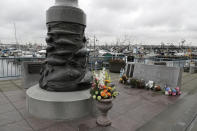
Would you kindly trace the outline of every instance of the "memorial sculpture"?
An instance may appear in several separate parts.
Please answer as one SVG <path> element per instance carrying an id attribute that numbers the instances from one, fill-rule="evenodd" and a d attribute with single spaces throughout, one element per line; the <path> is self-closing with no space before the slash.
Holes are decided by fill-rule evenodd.
<path id="1" fill-rule="evenodd" d="M 63 92 L 77 91 L 85 89 L 90 88 L 92 79 L 91 72 L 87 70 L 87 57 L 88 53 L 85 47 L 86 38 L 85 37 L 86 17 L 85 13 L 80 9 L 79 9 L 77 4 L 79 0 L 56 0 L 56 4 L 50 8 L 47 12 L 46 22 L 48 33 L 47 31 L 47 36 L 46 40 L 47 44 L 46 53 L 46 59 L 43 64 L 41 70 L 41 78 L 39 82 L 40 88 L 44 89 L 48 91 Z"/>
<path id="2" fill-rule="evenodd" d="M 26 91 L 26 103 L 27 111 L 32 115 L 36 117 L 44 119 L 59 120 L 72 120 L 81 118 L 88 115 L 92 112 L 92 104 L 90 92 L 89 88 L 91 87 L 92 77 L 91 72 L 87 70 L 87 56 L 88 54 L 85 48 L 85 41 L 86 41 L 84 32 L 86 25 L 86 16 L 80 8 L 79 10 L 77 3 L 79 2 L 76 0 L 56 0 L 56 4 L 50 8 L 47 12 L 47 22 L 46 22 L 48 31 L 46 40 L 47 44 L 47 50 L 45 62 L 43 62 L 41 69 L 41 77 L 38 86 L 38 84 L 31 87 Z"/>

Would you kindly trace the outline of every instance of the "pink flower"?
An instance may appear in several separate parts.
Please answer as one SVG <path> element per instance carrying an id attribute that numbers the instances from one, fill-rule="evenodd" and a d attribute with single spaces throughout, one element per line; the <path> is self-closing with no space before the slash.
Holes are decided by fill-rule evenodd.
<path id="1" fill-rule="evenodd" d="M 95 87 L 97 85 L 94 83 L 93 82 L 92 87 Z"/>

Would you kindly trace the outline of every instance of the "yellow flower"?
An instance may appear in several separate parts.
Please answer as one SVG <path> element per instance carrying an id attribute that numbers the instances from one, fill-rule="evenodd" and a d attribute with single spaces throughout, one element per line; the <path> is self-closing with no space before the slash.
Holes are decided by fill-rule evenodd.
<path id="1" fill-rule="evenodd" d="M 108 87 L 109 90 L 112 90 L 112 87 Z"/>
<path id="2" fill-rule="evenodd" d="M 110 81 L 109 80 L 105 80 L 106 83 L 110 83 Z"/>

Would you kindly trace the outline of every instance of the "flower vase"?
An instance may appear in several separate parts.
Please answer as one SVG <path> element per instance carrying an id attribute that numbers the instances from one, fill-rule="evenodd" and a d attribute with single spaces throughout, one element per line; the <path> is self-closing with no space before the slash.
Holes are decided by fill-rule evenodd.
<path id="1" fill-rule="evenodd" d="M 99 102 L 98 100 L 96 105 L 100 112 L 101 112 L 101 116 L 98 117 L 96 123 L 100 126 L 107 126 L 111 125 L 111 122 L 107 115 L 109 110 L 111 109 L 113 105 L 112 100 L 113 99 L 101 99 Z"/>

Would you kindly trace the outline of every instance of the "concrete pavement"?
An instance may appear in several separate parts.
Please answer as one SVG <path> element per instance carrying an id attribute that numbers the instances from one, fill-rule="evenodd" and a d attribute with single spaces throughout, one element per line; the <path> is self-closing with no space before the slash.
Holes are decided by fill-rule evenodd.
<path id="1" fill-rule="evenodd" d="M 193 74 L 191 75 L 187 73 L 183 73 L 183 84 L 182 91 L 184 92 L 182 96 L 176 97 L 166 96 L 152 91 L 148 91 L 143 89 L 135 89 L 129 88 L 124 85 L 118 83 L 119 78 L 119 74 L 115 74 L 111 73 L 112 79 L 116 85 L 118 90 L 120 91 L 120 95 L 114 100 L 114 104 L 113 108 L 109 112 L 109 116 L 112 121 L 112 126 L 105 128 L 101 128 L 96 125 L 96 118 L 97 114 L 92 114 L 92 115 L 78 120 L 70 121 L 59 121 L 47 120 L 36 118 L 28 114 L 25 107 L 25 90 L 23 89 L 21 79 L 15 80 L 6 80 L 0 81 L 0 131 L 96 131 L 132 131 L 139 130 L 154 131 L 159 131 L 163 128 L 169 131 L 168 129 L 176 130 L 178 131 L 178 128 L 190 130 L 195 131 L 196 127 L 196 123 L 195 114 L 197 112 L 196 97 L 197 74 Z M 169 126 L 174 128 L 165 128 L 165 124 Z M 160 128 L 156 127 L 159 126 Z"/>
<path id="2" fill-rule="evenodd" d="M 138 131 L 197 131 L 197 118 L 196 120 L 197 114 L 197 76 L 193 74 L 193 75 L 188 74 L 186 75 L 185 73 L 185 76 L 183 80 L 183 90 L 185 94 L 185 96 L 177 101 L 176 103 L 168 107 L 166 110 L 159 114 L 151 120 L 137 130 Z"/>

